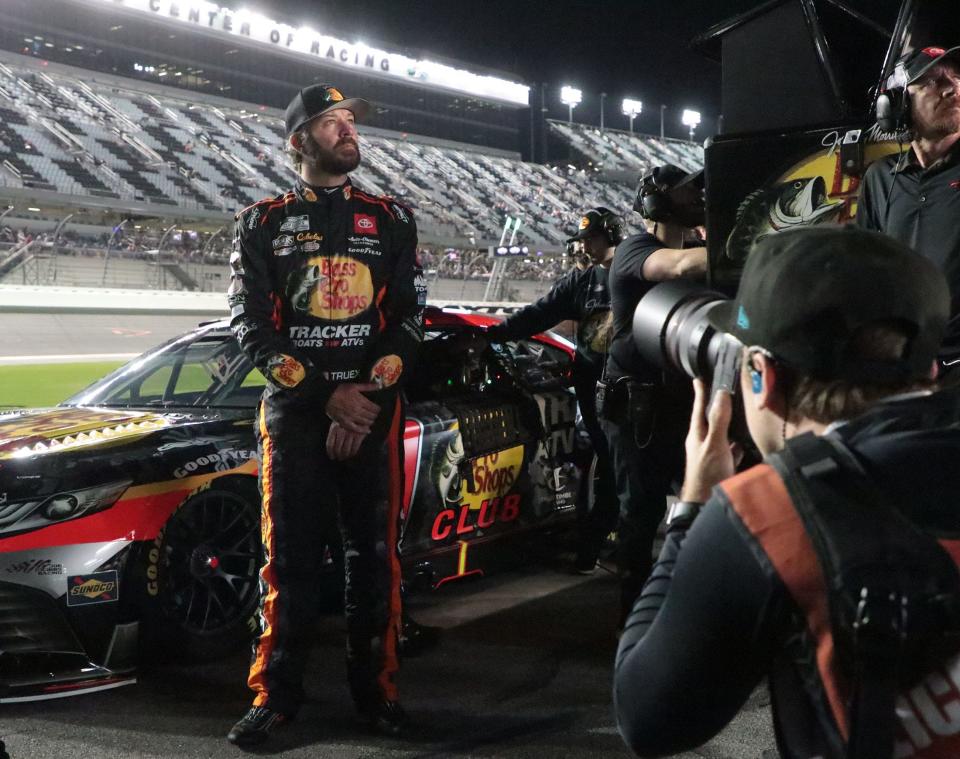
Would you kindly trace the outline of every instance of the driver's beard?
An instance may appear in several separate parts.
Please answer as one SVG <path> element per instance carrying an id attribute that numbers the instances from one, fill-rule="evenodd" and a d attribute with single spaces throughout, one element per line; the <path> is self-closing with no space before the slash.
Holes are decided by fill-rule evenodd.
<path id="1" fill-rule="evenodd" d="M 351 156 L 340 155 L 336 152 L 336 148 L 328 150 L 321 147 L 310 134 L 306 134 L 303 139 L 301 150 L 301 159 L 302 163 L 328 175 L 337 176 L 346 174 L 356 169 L 360 162 L 359 144 L 355 143 L 357 147 L 356 154 Z"/>

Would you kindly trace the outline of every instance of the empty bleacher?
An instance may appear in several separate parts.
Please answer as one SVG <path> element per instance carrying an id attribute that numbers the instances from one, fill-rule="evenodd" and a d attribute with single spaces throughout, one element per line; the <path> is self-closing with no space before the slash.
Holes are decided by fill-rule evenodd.
<path id="1" fill-rule="evenodd" d="M 601 130 L 592 126 L 567 122 L 549 121 L 550 129 L 573 148 L 580 156 L 602 170 L 613 172 L 621 171 L 641 174 L 655 166 L 669 163 L 679 166 L 687 171 L 695 171 L 703 167 L 703 147 L 697 143 L 672 139 L 661 140 L 657 137 L 609 129 Z"/>

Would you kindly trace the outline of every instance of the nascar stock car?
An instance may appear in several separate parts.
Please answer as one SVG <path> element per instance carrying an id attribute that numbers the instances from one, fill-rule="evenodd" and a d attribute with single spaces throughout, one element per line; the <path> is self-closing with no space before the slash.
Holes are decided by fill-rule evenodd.
<path id="1" fill-rule="evenodd" d="M 207 323 L 148 352 L 54 408 L 0 414 L 0 701 L 50 698 L 133 683 L 138 653 L 148 641 L 200 658 L 239 644 L 253 633 L 261 558 L 256 449 L 252 424 L 264 380 L 238 348 L 225 321 Z M 421 357 L 406 390 L 405 475 L 401 552 L 405 579 L 436 587 L 454 579 L 479 574 L 507 537 L 569 526 L 592 491 L 593 455 L 576 421 L 576 399 L 568 386 L 573 346 L 553 333 L 489 346 L 478 353 L 458 346 L 495 317 L 427 308 Z"/>

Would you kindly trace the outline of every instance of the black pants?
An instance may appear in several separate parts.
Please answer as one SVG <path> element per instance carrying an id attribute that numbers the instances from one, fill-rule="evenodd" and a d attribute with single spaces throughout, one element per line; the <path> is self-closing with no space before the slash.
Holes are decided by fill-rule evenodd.
<path id="1" fill-rule="evenodd" d="M 616 528 L 619 510 L 619 503 L 608 442 L 597 415 L 596 404 L 596 390 L 597 376 L 592 372 L 578 373 L 575 368 L 573 382 L 582 420 L 597 458 L 594 500 L 581 523 L 579 552 L 583 556 L 596 557 L 606 536 Z"/>
<path id="2" fill-rule="evenodd" d="M 614 420 L 602 419 L 601 424 L 609 444 L 619 504 L 617 565 L 621 578 L 621 608 L 625 615 L 631 608 L 652 568 L 653 560 L 652 552 L 658 528 L 665 514 L 667 498 L 682 479 L 684 459 L 684 441 L 689 423 L 691 397 L 684 386 L 670 389 L 659 387 L 655 390 L 654 410 L 655 414 L 651 434 L 649 428 L 643 429 L 624 407 Z"/>
<path id="3" fill-rule="evenodd" d="M 385 440 L 367 437 L 356 457 L 345 462 L 331 461 L 325 453 L 329 421 L 321 410 L 277 394 L 263 399 L 258 414 L 257 435 L 261 458 L 262 532 L 266 561 L 261 573 L 261 629 L 247 683 L 256 694 L 254 705 L 267 706 L 290 716 L 296 712 L 304 697 L 302 678 L 318 615 L 317 584 L 330 525 L 339 518 L 345 561 L 345 612 L 347 624 L 347 656 L 351 671 L 367 672 L 371 686 L 387 699 L 396 700 L 397 646 L 400 629 L 399 517 L 402 494 L 402 413 L 398 402 Z M 381 540 L 386 551 L 377 552 Z"/>

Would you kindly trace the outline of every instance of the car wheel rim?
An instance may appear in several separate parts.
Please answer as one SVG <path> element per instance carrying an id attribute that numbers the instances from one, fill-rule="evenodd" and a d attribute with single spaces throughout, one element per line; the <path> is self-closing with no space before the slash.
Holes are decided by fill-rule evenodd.
<path id="1" fill-rule="evenodd" d="M 165 615 L 190 634 L 213 635 L 231 627 L 251 613 L 258 593 L 258 576 L 260 553 L 259 523 L 255 512 L 241 496 L 224 491 L 203 494 L 184 506 L 172 519 L 167 528 L 164 549 L 164 580 L 162 584 L 161 601 Z"/>

